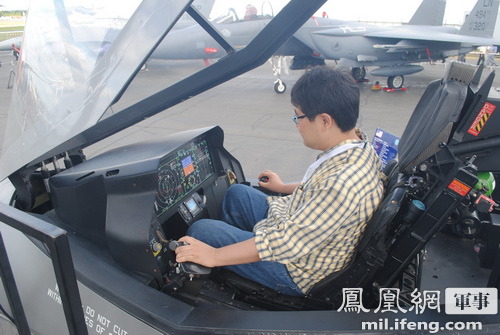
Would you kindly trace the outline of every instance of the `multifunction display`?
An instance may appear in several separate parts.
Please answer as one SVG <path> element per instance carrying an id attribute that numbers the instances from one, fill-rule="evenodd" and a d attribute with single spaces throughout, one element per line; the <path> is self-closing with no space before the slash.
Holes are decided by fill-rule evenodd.
<path id="1" fill-rule="evenodd" d="M 162 159 L 158 171 L 158 189 L 155 204 L 155 213 L 159 217 L 187 195 L 190 192 L 198 187 L 206 180 L 214 174 L 214 169 L 207 142 L 205 139 L 196 139 Z"/>

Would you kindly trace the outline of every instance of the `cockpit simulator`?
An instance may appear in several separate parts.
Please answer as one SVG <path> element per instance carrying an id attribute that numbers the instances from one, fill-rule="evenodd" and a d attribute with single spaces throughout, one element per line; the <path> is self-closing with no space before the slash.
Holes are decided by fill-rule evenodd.
<path id="1" fill-rule="evenodd" d="M 176 263 L 174 250 L 192 223 L 203 218 L 218 219 L 225 190 L 235 183 L 255 187 L 245 176 L 239 160 L 228 151 L 223 132 L 214 115 L 214 125 L 156 136 L 148 140 L 114 148 L 87 159 L 84 153 L 85 148 L 168 108 L 266 62 L 325 1 L 291 0 L 246 48 L 236 51 L 188 0 L 167 1 L 144 0 L 103 55 L 96 56 L 95 43 L 82 42 L 71 26 L 100 22 L 92 11 L 100 9 L 104 2 L 90 9 L 62 1 L 35 1 L 25 32 L 17 85 L 0 170 L 5 175 L 1 186 L 15 191 L 9 203 L 0 203 L 0 267 L 4 286 L 0 291 L 0 325 L 12 329 L 12 333 L 70 334 L 183 334 L 344 333 L 360 331 L 360 320 L 376 322 L 382 317 L 374 311 L 381 302 L 380 289 L 399 289 L 401 305 L 412 303 L 412 292 L 436 289 L 422 280 L 426 260 L 449 264 L 448 256 L 458 254 L 464 243 L 477 245 L 478 263 L 470 265 L 467 288 L 500 289 L 500 214 L 497 202 L 500 193 L 493 187 L 500 174 L 500 128 L 499 99 L 491 89 L 495 73 L 467 64 L 451 61 L 443 78 L 431 82 L 418 103 L 399 142 L 397 160 L 388 161 L 383 171 L 388 178 L 384 197 L 357 246 L 356 255 L 347 269 L 328 275 L 301 298 L 263 287 L 224 269 L 211 269 L 191 263 Z M 119 111 L 111 109 L 159 43 L 185 11 L 227 51 L 227 57 Z M 428 309 L 423 313 L 387 313 L 382 316 L 390 320 L 453 322 L 462 317 Z M 363 294 L 364 314 L 341 312 L 344 288 L 359 288 Z M 47 44 L 38 33 L 55 22 L 59 28 L 52 36 L 61 46 L 49 61 L 38 56 Z M 467 315 L 468 320 L 482 323 L 483 330 L 498 333 L 500 325 L 497 315 Z M 463 282 L 457 274 L 436 264 L 451 288 Z M 53 71 L 53 60 L 61 56 L 57 71 Z M 142 48 L 136 48 L 134 42 L 140 39 Z"/>

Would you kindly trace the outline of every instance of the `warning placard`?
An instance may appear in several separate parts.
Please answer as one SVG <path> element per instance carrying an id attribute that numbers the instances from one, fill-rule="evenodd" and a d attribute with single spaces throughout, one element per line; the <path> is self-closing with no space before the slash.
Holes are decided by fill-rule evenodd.
<path id="1" fill-rule="evenodd" d="M 478 114 L 476 118 L 468 130 L 468 133 L 475 136 L 478 136 L 481 131 L 484 127 L 486 123 L 493 113 L 496 107 L 495 105 L 486 102 Z"/>

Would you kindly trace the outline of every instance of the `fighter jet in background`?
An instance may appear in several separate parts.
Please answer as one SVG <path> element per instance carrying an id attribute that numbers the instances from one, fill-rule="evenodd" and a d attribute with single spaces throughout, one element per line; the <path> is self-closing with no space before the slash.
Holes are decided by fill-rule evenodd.
<path id="1" fill-rule="evenodd" d="M 207 18 L 209 17 L 214 5 L 215 0 L 195 0 L 193 3 L 193 7 L 202 15 Z M 0 42 L 0 51 L 12 51 L 14 47 L 20 50 L 22 41 L 22 36 L 17 36 Z M 197 23 L 185 12 L 175 25 L 175 29 L 181 29 L 195 25 Z M 109 45 L 116 37 L 121 29 L 120 22 L 119 24 L 120 19 L 112 18 L 118 29 L 110 31 L 112 32 L 107 31 L 108 35 L 108 41 Z M 104 29 L 96 29 L 91 32 L 87 31 L 86 34 L 92 36 L 85 40 L 88 40 L 96 39 L 94 34 L 100 34 Z M 93 16 L 93 9 L 88 9 L 84 7 L 80 6 L 79 9 L 82 13 L 89 16 Z M 75 32 L 80 34 L 83 32 Z M 123 24 L 126 21 L 122 20 Z"/>
<path id="2" fill-rule="evenodd" d="M 390 88 L 399 88 L 403 86 L 405 75 L 422 71 L 423 67 L 417 63 L 439 61 L 451 56 L 463 55 L 473 50 L 479 46 L 500 44 L 500 42 L 492 38 L 498 12 L 500 0 L 478 0 L 474 8 L 460 29 L 442 26 L 446 0 L 424 0 L 407 25 L 386 27 L 332 19 L 325 17 L 312 17 L 276 52 L 276 56 L 294 56 L 289 69 L 303 69 L 312 65 L 324 64 L 326 59 L 335 60 L 340 64 L 352 68 L 354 79 L 363 80 L 366 74 L 366 67 L 376 66 L 371 75 L 388 77 L 387 84 Z M 212 20 L 211 28 L 220 31 L 222 38 L 216 41 L 188 17 L 183 17 L 152 54 L 150 58 L 163 59 L 218 59 L 238 50 L 247 45 L 267 24 L 273 15 L 253 15 L 239 19 L 234 10 L 230 10 L 227 15 Z M 199 14 L 208 18 L 215 0 L 196 0 L 194 4 Z M 99 45 L 95 47 L 96 54 L 100 54 L 114 41 L 120 30 L 107 30 L 106 45 Z M 98 32 L 78 31 L 73 30 L 73 34 L 85 34 L 89 38 L 79 37 L 80 41 L 93 41 Z M 275 84 L 275 92 L 284 93 L 286 86 L 279 77 Z M 11 40 L 5 48 L 11 48 Z"/>
<path id="3" fill-rule="evenodd" d="M 410 74 L 422 71 L 423 67 L 413 63 L 426 62 L 434 62 L 451 56 L 464 55 L 482 45 L 496 45 L 500 42 L 492 38 L 496 22 L 500 0 L 478 0 L 474 7 L 459 30 L 453 27 L 435 26 L 407 25 L 391 27 L 384 27 L 369 25 L 346 26 L 317 29 L 309 32 L 307 40 L 302 29 L 295 36 L 310 48 L 319 54 L 320 58 L 339 60 L 340 64 L 352 67 L 356 79 L 364 79 L 365 67 L 372 66 L 380 67 L 370 72 L 372 75 L 388 77 L 387 85 L 392 88 L 399 88 L 403 86 L 404 75 Z"/>
<path id="4" fill-rule="evenodd" d="M 12 51 L 14 46 L 19 49 L 21 45 L 22 37 L 23 36 L 17 36 L 0 42 L 0 51 Z"/>
<path id="5" fill-rule="evenodd" d="M 392 88 L 399 88 L 403 86 L 405 75 L 422 71 L 423 67 L 414 63 L 441 61 L 451 56 L 463 55 L 482 45 L 496 45 L 500 42 L 492 38 L 500 0 L 478 0 L 475 6 L 460 29 L 442 26 L 445 6 L 445 0 L 424 0 L 408 24 L 389 27 L 330 19 L 325 17 L 312 17 L 278 51 L 275 55 L 294 56 L 290 69 L 303 69 L 308 66 L 322 64 L 327 59 L 337 61 L 341 64 L 352 68 L 353 76 L 358 80 L 365 79 L 366 67 L 375 66 L 379 68 L 371 71 L 371 75 L 388 77 L 387 85 Z M 151 58 L 168 59 L 199 59 L 220 58 L 242 46 L 246 45 L 269 21 L 270 17 L 260 16 L 252 20 L 234 20 L 228 23 L 217 23 L 228 21 L 221 19 L 213 22 L 213 26 L 221 32 L 228 43 L 223 47 L 201 31 L 200 27 L 194 26 L 175 31 L 170 37 L 162 42 L 153 54 Z M 279 93 L 284 92 L 286 86 L 277 84 L 274 89 Z"/>

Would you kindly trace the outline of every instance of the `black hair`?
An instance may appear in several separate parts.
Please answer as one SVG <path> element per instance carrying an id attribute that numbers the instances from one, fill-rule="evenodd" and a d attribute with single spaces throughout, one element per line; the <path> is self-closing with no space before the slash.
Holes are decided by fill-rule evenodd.
<path id="1" fill-rule="evenodd" d="M 291 93 L 291 102 L 295 107 L 299 107 L 309 120 L 313 120 L 318 115 L 324 113 L 329 114 L 335 121 L 342 132 L 347 132 L 355 127 L 359 113 L 359 104 L 360 94 L 359 89 L 348 69 L 340 67 L 318 66 L 309 69 L 300 77 L 293 87 Z"/>

